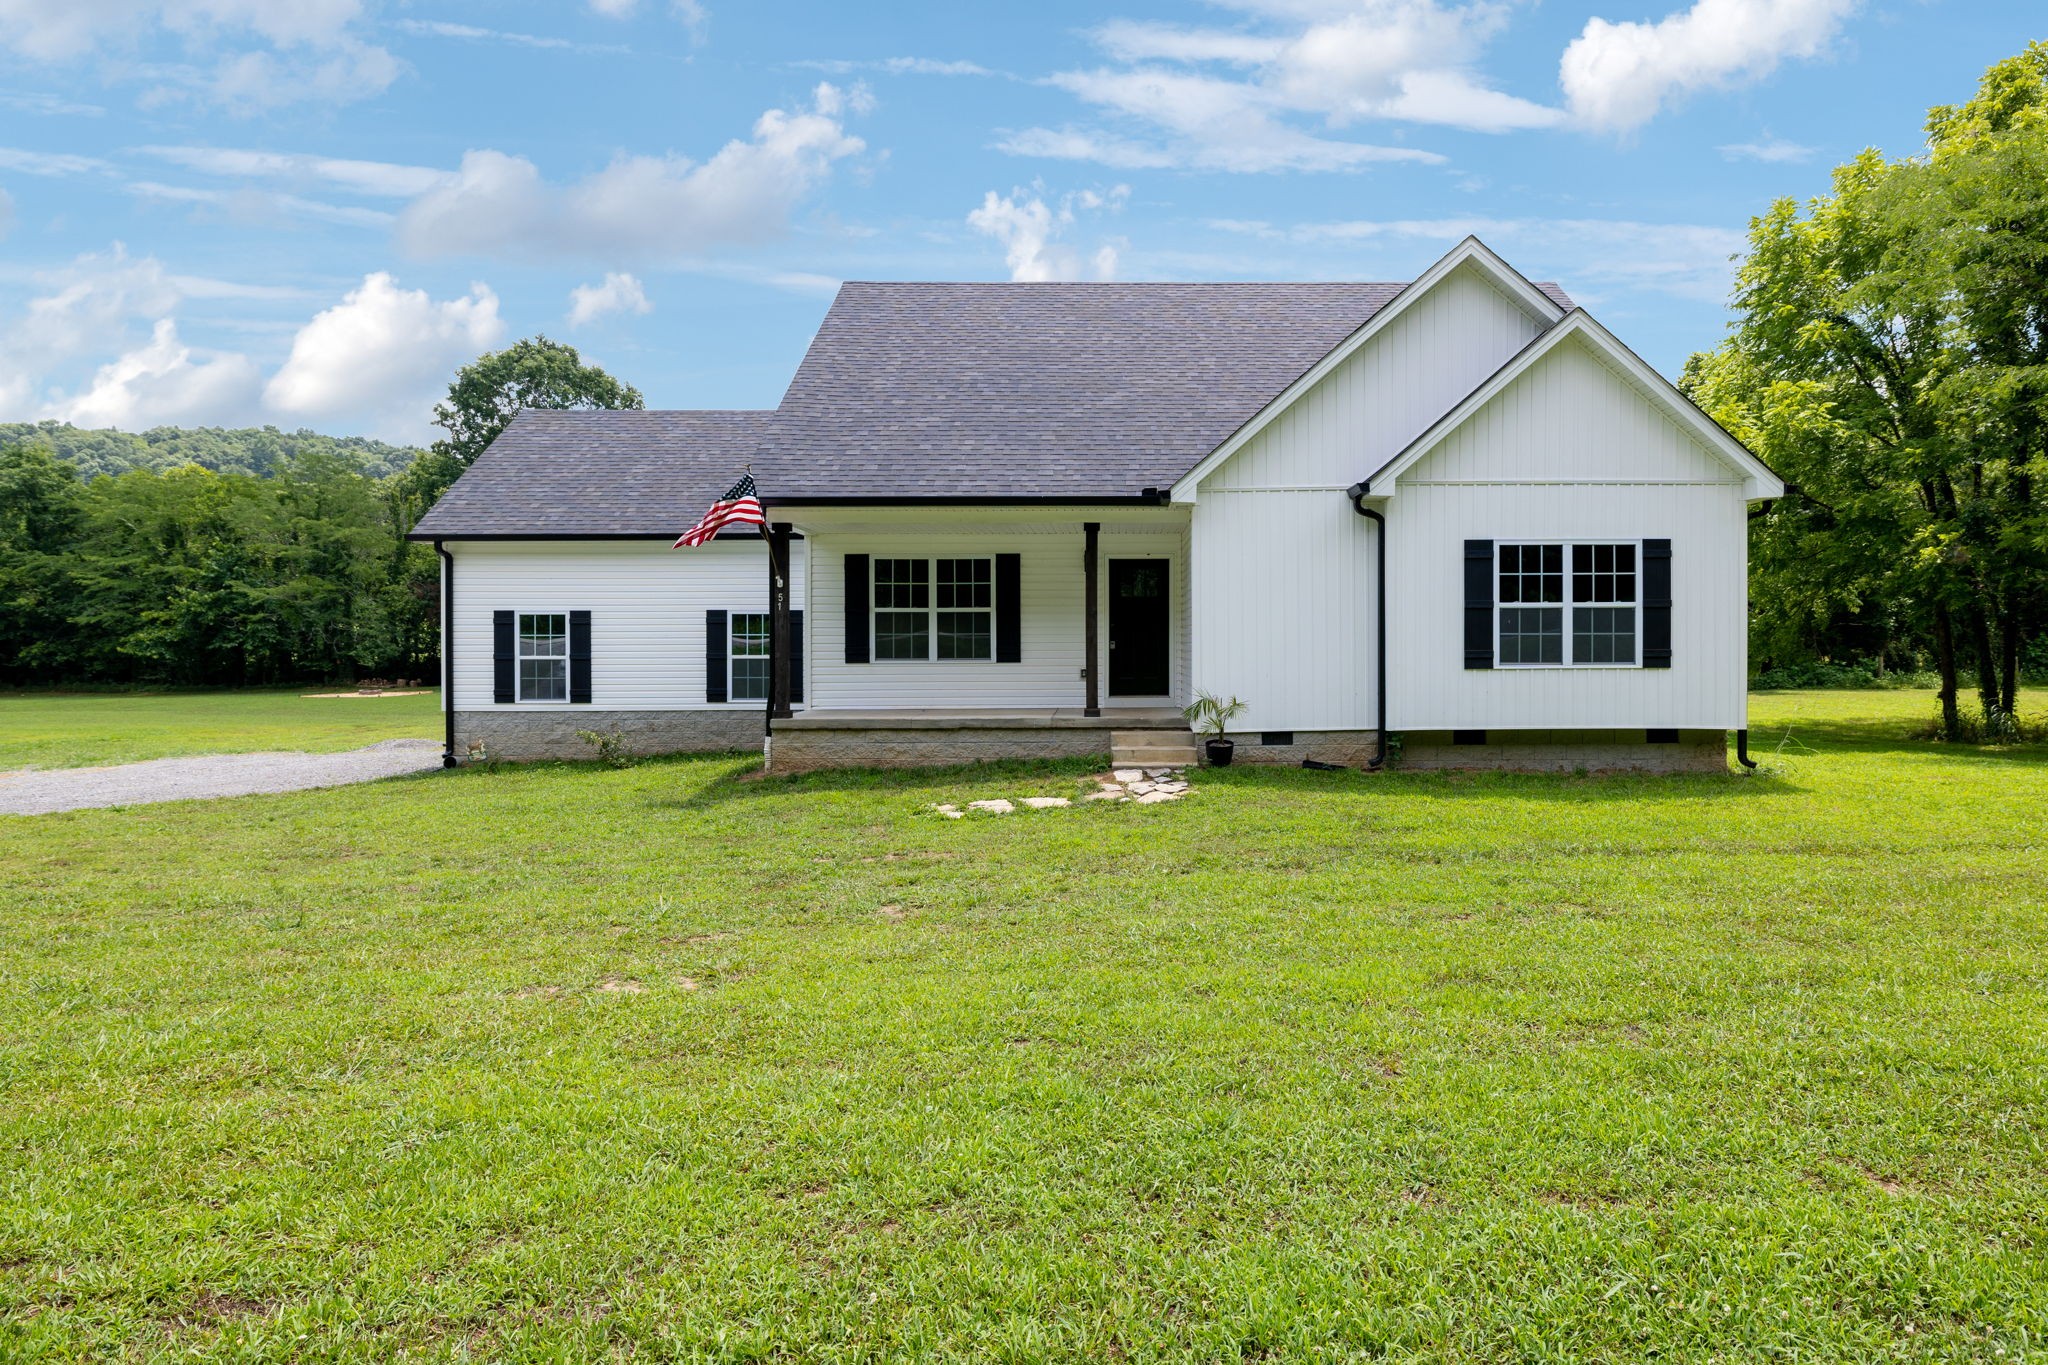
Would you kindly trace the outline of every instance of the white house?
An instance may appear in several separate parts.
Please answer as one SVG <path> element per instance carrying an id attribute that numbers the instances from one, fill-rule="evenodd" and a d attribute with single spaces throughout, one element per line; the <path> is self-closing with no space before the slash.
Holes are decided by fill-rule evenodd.
<path id="1" fill-rule="evenodd" d="M 1728 732 L 1746 735 L 1746 521 L 1749 504 L 1784 491 L 1768 469 L 1554 286 L 1533 285 L 1471 238 L 1410 284 L 846 284 L 779 407 L 771 412 L 524 412 L 413 532 L 442 552 L 450 761 L 478 741 L 500 757 L 580 756 L 576 731 L 618 729 L 642 751 L 755 747 L 769 730 L 772 769 L 1188 749 L 1181 709 L 1198 691 L 1240 697 L 1239 759 L 1377 764 L 1398 735 L 1401 764 L 1723 770 Z M 773 527 L 691 550 L 669 545 L 748 466 Z"/>

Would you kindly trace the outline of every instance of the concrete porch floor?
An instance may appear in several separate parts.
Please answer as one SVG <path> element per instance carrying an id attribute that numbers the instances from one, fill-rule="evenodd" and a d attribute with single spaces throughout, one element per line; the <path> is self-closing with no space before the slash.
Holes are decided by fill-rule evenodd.
<path id="1" fill-rule="evenodd" d="M 1087 717 L 1081 708 L 964 708 L 912 708 L 881 710 L 813 709 L 773 722 L 775 730 L 887 730 L 905 731 L 1079 729 L 1110 731 L 1131 730 L 1189 730 L 1180 710 L 1170 707 L 1103 707 L 1101 716 Z"/>

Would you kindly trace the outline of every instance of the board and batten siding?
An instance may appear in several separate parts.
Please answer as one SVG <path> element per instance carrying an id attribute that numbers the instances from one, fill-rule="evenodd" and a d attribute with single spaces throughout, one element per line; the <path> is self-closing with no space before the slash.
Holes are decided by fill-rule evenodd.
<path id="1" fill-rule="evenodd" d="M 674 549 L 660 541 L 551 541 L 449 542 L 455 565 L 454 708 L 463 711 L 601 710 L 605 711 L 762 710 L 760 700 L 715 704 L 705 702 L 706 611 L 767 611 L 767 552 L 760 540 L 736 538 L 692 549 Z M 493 612 L 500 610 L 528 613 L 592 612 L 592 698 L 589 704 L 525 702 L 498 705 L 493 699 Z M 805 541 L 791 545 L 793 604 L 802 604 L 808 555 Z"/>
<path id="2" fill-rule="evenodd" d="M 903 533 L 811 529 L 806 542 L 815 558 L 806 613 L 809 701 L 813 708 L 862 711 L 904 708 L 1078 708 L 1084 704 L 1085 609 L 1084 538 L 1078 525 L 980 529 L 970 535 L 935 532 L 924 526 L 907 526 Z M 1019 554 L 1021 662 L 880 660 L 859 664 L 845 663 L 844 556 L 857 553 L 879 558 L 991 557 L 1003 553 Z M 1182 531 L 1134 532 L 1105 527 L 1100 536 L 1099 638 L 1106 656 L 1109 629 L 1107 561 L 1112 558 L 1164 558 L 1174 579 L 1171 619 L 1174 692 L 1169 699 L 1110 698 L 1105 665 L 1102 707 L 1179 704 L 1187 692 L 1188 601 Z"/>
<path id="3" fill-rule="evenodd" d="M 1541 359 L 1402 476 L 1390 502 L 1389 719 L 1391 730 L 1504 729 L 1742 728 L 1746 723 L 1747 633 L 1747 504 L 1741 475 L 1651 404 L 1636 386 L 1575 338 Z M 1467 670 L 1463 665 L 1463 552 L 1466 539 L 1633 541 L 1653 538 L 1671 540 L 1673 658 L 1669 669 L 1585 668 Z"/>
<path id="4" fill-rule="evenodd" d="M 1282 412 L 1200 483 L 1198 501 L 1216 489 L 1344 489 L 1392 458 L 1536 336 L 1542 324 L 1468 265 L 1451 273 Z"/>
<path id="5" fill-rule="evenodd" d="M 1191 519 L 1193 687 L 1248 703 L 1235 728 L 1243 730 L 1363 730 L 1376 725 L 1373 524 L 1355 511 L 1343 491 L 1396 454 L 1535 337 L 1543 323 L 1469 266 L 1452 272 L 1283 411 L 1200 482 Z"/>

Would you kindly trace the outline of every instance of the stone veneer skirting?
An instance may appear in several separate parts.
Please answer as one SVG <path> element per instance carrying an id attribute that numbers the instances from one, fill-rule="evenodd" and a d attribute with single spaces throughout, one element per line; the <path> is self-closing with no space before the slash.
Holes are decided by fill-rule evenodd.
<path id="1" fill-rule="evenodd" d="M 1111 731 L 1106 728 L 984 727 L 952 729 L 910 728 L 793 728 L 779 722 L 769 750 L 768 769 L 779 774 L 838 768 L 899 768 L 945 766 L 1006 759 L 1047 759 L 1100 756 L 1106 759 L 1111 749 Z"/>
<path id="2" fill-rule="evenodd" d="M 513 761 L 594 759 L 597 750 L 577 736 L 579 731 L 620 732 L 628 752 L 638 755 L 690 752 L 759 751 L 765 730 L 764 714 L 760 709 L 644 711 L 609 711 L 579 707 L 574 709 L 457 711 L 455 756 L 466 761 L 470 742 L 482 739 L 491 758 Z"/>
<path id="3" fill-rule="evenodd" d="M 1376 731 L 1300 731 L 1293 734 L 1294 743 L 1284 745 L 1260 744 L 1260 733 L 1228 733 L 1226 737 L 1234 741 L 1233 763 L 1298 766 L 1306 759 L 1360 769 L 1370 763 L 1376 751 Z M 1202 737 L 1197 737 L 1198 749 Z"/>
<path id="4" fill-rule="evenodd" d="M 1397 766 L 1406 770 L 1479 770 L 1530 772 L 1649 773 L 1725 773 L 1728 768 L 1726 731 L 1680 730 L 1677 743 L 1647 744 L 1641 730 L 1542 730 L 1534 731 L 1487 731 L 1485 744 L 1455 745 L 1450 731 L 1405 733 Z"/>

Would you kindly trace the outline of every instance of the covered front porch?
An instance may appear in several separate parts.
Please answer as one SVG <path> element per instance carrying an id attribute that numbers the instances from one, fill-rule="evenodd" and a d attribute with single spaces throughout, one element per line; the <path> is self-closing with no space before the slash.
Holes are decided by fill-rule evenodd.
<path id="1" fill-rule="evenodd" d="M 770 508 L 771 521 L 804 538 L 810 559 L 801 602 L 791 602 L 788 649 L 805 663 L 802 705 L 770 705 L 770 767 L 784 772 L 826 766 L 927 766 L 1000 758 L 1069 757 L 1155 750 L 1158 766 L 1191 759 L 1192 745 L 1181 711 L 1191 693 L 1186 510 L 1149 497 L 1120 505 L 831 505 Z"/>

